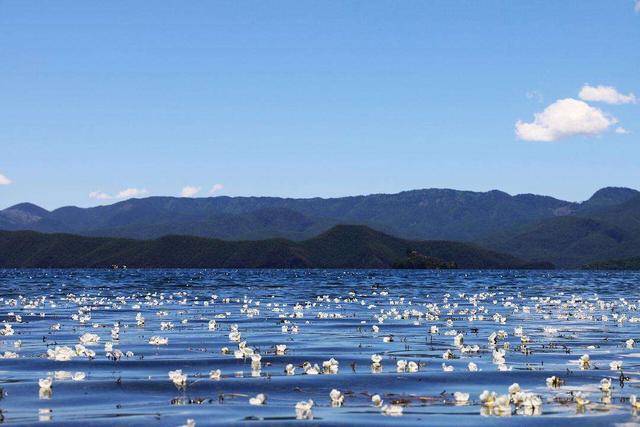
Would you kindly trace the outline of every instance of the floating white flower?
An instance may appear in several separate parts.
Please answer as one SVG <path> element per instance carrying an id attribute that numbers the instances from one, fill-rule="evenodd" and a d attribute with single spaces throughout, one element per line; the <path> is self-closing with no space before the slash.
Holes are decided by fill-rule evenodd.
<path id="1" fill-rule="evenodd" d="M 626 347 L 629 349 L 630 349 L 634 348 L 635 344 L 635 340 L 633 339 L 628 339 L 625 343 Z"/>
<path id="2" fill-rule="evenodd" d="M 276 350 L 276 354 L 281 355 L 285 354 L 285 353 L 287 349 L 287 345 L 285 344 L 279 344 L 275 346 Z"/>
<path id="3" fill-rule="evenodd" d="M 343 404 L 345 397 L 343 393 L 336 389 L 332 389 L 330 393 L 330 395 L 332 406 L 340 406 Z"/>
<path id="4" fill-rule="evenodd" d="M 640 401 L 638 400 L 636 395 L 630 395 L 629 400 L 632 407 L 633 408 L 637 410 L 640 409 Z"/>
<path id="5" fill-rule="evenodd" d="M 48 349 L 47 354 L 48 358 L 53 360 L 60 361 L 68 361 L 72 359 L 77 355 L 74 350 L 67 346 L 56 346 L 52 349 Z"/>
<path id="6" fill-rule="evenodd" d="M 479 370 L 477 364 L 473 362 L 469 362 L 468 365 L 468 370 L 471 372 L 477 372 Z"/>
<path id="7" fill-rule="evenodd" d="M 209 375 L 211 380 L 219 380 L 221 377 L 221 370 L 219 369 L 215 370 L 212 370 Z"/>
<path id="8" fill-rule="evenodd" d="M 583 406 L 588 404 L 589 402 L 585 393 L 579 391 L 574 394 L 574 399 L 575 403 L 579 406 Z"/>
<path id="9" fill-rule="evenodd" d="M 168 343 L 168 338 L 164 337 L 156 336 L 152 336 L 149 340 L 149 344 L 156 345 L 154 346 L 167 345 Z"/>
<path id="10" fill-rule="evenodd" d="M 445 372 L 450 372 L 454 371 L 454 367 L 451 365 L 447 365 L 444 363 L 442 363 L 442 370 Z"/>
<path id="11" fill-rule="evenodd" d="M 48 378 L 39 379 L 38 384 L 41 390 L 50 390 L 52 386 L 53 381 L 51 377 L 46 377 Z"/>
<path id="12" fill-rule="evenodd" d="M 386 405 L 382 406 L 381 410 L 383 415 L 392 416 L 401 416 L 403 413 L 403 408 L 401 405 L 391 404 L 390 405 Z"/>
<path id="13" fill-rule="evenodd" d="M 374 395 L 372 395 L 371 400 L 374 405 L 375 406 L 379 407 L 382 405 L 383 401 L 380 395 L 376 394 Z"/>
<path id="14" fill-rule="evenodd" d="M 454 392 L 454 394 L 453 394 L 455 402 L 459 404 L 466 403 L 468 402 L 470 396 L 469 393 L 458 392 Z"/>
<path id="15" fill-rule="evenodd" d="M 182 370 L 174 370 L 176 371 L 171 371 L 167 374 L 176 387 L 181 390 L 185 389 L 187 384 L 187 375 L 183 374 Z"/>
<path id="16" fill-rule="evenodd" d="M 610 378 L 602 378 L 600 382 L 600 389 L 605 393 L 610 391 L 611 390 L 612 382 Z"/>
<path id="17" fill-rule="evenodd" d="M 249 403 L 252 405 L 261 405 L 265 404 L 266 400 L 266 398 L 265 394 L 261 393 L 257 395 L 256 396 L 249 399 Z"/>
<path id="18" fill-rule="evenodd" d="M 510 387 L 509 385 L 508 391 L 510 395 L 513 395 L 521 391 L 521 388 L 519 384 L 517 383 L 513 383 Z"/>
<path id="19" fill-rule="evenodd" d="M 460 333 L 454 337 L 454 344 L 456 347 L 460 347 L 463 345 L 464 341 L 464 335 Z"/>
<path id="20" fill-rule="evenodd" d="M 563 381 L 560 377 L 555 376 L 551 376 L 546 379 L 546 383 L 548 387 L 555 387 L 553 388 L 559 387 L 564 383 L 564 379 Z"/>
<path id="21" fill-rule="evenodd" d="M 610 369 L 615 371 L 616 370 L 622 370 L 623 362 L 621 361 L 611 361 L 609 365 Z"/>
<path id="22" fill-rule="evenodd" d="M 84 345 L 94 345 L 96 344 L 100 341 L 100 337 L 96 334 L 90 333 L 84 333 L 80 338 L 80 343 Z"/>
<path id="23" fill-rule="evenodd" d="M 584 369 L 589 369 L 590 365 L 590 358 L 588 354 L 585 354 L 580 357 L 579 362 L 578 360 L 581 369 L 586 370 Z"/>
<path id="24" fill-rule="evenodd" d="M 312 408 L 314 404 L 313 400 L 309 399 L 308 401 L 302 401 L 298 402 L 295 406 L 296 416 L 297 419 L 313 419 Z"/>
<path id="25" fill-rule="evenodd" d="M 287 364 L 285 368 L 285 371 L 287 375 L 294 375 L 295 373 L 295 366 L 292 364 Z"/>

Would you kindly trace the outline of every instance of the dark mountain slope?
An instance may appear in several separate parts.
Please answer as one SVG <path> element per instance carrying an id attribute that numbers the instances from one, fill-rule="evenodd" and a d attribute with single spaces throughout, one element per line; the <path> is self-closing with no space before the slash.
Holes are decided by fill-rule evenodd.
<path id="1" fill-rule="evenodd" d="M 481 244 L 492 249 L 530 260 L 548 260 L 559 266 L 568 267 L 576 267 L 601 260 L 640 256 L 640 197 L 635 197 L 620 204 L 606 207 L 602 205 L 597 209 L 582 210 L 576 215 L 559 218 L 546 219 L 533 224 L 501 232 L 480 241 Z"/>
<path id="2" fill-rule="evenodd" d="M 0 268 L 36 267 L 106 267 L 116 264 L 132 267 L 249 268 L 271 267 L 276 268 L 306 267 L 329 268 L 388 268 L 406 259 L 409 252 L 416 251 L 425 256 L 440 260 L 444 263 L 453 263 L 462 268 L 509 268 L 526 267 L 525 263 L 511 256 L 488 251 L 472 245 L 452 242 L 407 241 L 389 236 L 362 226 L 338 226 L 315 238 L 300 242 L 278 239 L 255 241 L 226 241 L 187 236 L 168 236 L 153 240 L 141 240 L 86 237 L 63 234 L 45 234 L 28 231 L 10 232 L 0 232 Z"/>
<path id="3" fill-rule="evenodd" d="M 508 228 L 550 217 L 569 214 L 577 209 L 578 205 L 549 197 L 532 195 L 511 196 L 501 191 L 476 192 L 441 189 L 426 189 L 398 193 L 324 199 L 320 198 L 296 199 L 269 197 L 235 197 L 189 198 L 155 197 L 128 200 L 110 205 L 84 209 L 75 207 L 65 207 L 52 211 L 36 222 L 24 222 L 21 228 L 45 232 L 61 232 L 88 235 L 153 238 L 169 234 L 188 234 L 237 240 L 248 238 L 254 239 L 275 236 L 296 239 L 308 238 L 338 223 L 348 223 L 366 225 L 400 237 L 415 239 L 471 240 Z M 264 225 L 264 216 L 249 217 L 254 212 L 274 212 L 273 216 L 277 217 L 288 211 L 287 216 L 299 215 L 305 218 L 278 222 L 277 218 L 270 224 Z"/>

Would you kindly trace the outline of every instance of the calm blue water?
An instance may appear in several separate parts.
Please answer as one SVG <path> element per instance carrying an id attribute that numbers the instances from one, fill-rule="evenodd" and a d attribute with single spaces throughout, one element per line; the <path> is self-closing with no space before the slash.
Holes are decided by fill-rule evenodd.
<path id="1" fill-rule="evenodd" d="M 640 422 L 627 398 L 639 392 L 640 349 L 625 343 L 632 338 L 640 345 L 639 274 L 598 272 L 406 271 L 144 270 L 113 271 L 93 270 L 0 270 L 0 319 L 9 326 L 1 325 L 0 352 L 9 358 L 0 359 L 0 386 L 5 394 L 0 403 L 5 424 L 29 424 L 37 422 L 102 425 L 183 425 L 192 418 L 198 426 L 214 424 L 280 425 L 284 423 L 361 425 L 412 424 L 450 425 L 501 424 L 574 425 Z M 506 395 L 511 384 L 518 383 L 522 392 L 541 398 L 536 410 L 513 403 L 500 412 L 479 401 L 483 389 Z M 307 416 L 313 420 L 296 420 L 295 404 L 310 399 L 315 402 Z M 180 369 L 187 377 L 185 386 L 174 384 L 167 373 Z M 398 359 L 417 363 L 417 372 L 397 371 Z M 229 338 L 236 325 L 246 353 L 233 356 L 240 345 Z M 338 389 L 344 397 L 343 406 L 331 405 L 330 390 Z M 548 387 L 545 380 L 554 375 L 565 381 L 560 387 Z M 263 405 L 251 405 L 248 400 L 262 392 L 267 398 Z M 453 392 L 470 393 L 467 403 L 455 403 Z M 490 344 L 489 335 L 502 329 L 507 335 Z M 612 378 L 611 390 L 603 393 L 600 380 Z M 582 370 L 577 359 L 588 353 L 589 366 Z M 494 360 L 494 349 L 504 349 L 504 362 Z M 338 361 L 337 369 L 321 367 L 332 357 Z M 371 402 L 374 394 L 381 396 L 385 410 Z M 51 378 L 51 388 L 40 388 L 38 380 Z M 168 340 L 166 345 L 149 344 L 152 337 Z M 374 353 L 383 357 L 379 366 L 371 366 Z M 588 403 L 577 405 L 575 395 L 579 391 Z M 246 356 L 251 352 L 262 355 L 259 363 Z M 610 369 L 613 361 L 622 361 L 622 370 Z M 288 363 L 296 367 L 293 376 L 284 371 Z M 302 366 L 319 364 L 319 374 Z M 220 369 L 220 379 L 210 379 L 210 372 Z M 401 406 L 402 416 L 386 415 Z M 469 362 L 475 363 L 479 371 L 469 372 Z M 75 349 L 84 334 L 85 348 Z M 63 357 L 67 346 L 70 360 L 54 360 Z M 278 353 L 275 346 L 285 344 L 286 351 Z M 442 358 L 449 349 L 453 359 Z M 459 333 L 464 343 L 453 342 Z M 231 354 L 220 352 L 226 346 Z"/>

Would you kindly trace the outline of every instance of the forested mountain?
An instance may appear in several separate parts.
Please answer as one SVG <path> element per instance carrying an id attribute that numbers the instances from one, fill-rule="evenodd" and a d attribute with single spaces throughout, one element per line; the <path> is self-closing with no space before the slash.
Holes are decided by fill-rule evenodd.
<path id="1" fill-rule="evenodd" d="M 548 197 L 525 194 L 514 196 L 499 191 L 475 192 L 440 189 L 427 189 L 399 193 L 324 199 L 320 198 L 298 199 L 267 197 L 227 197 L 193 198 L 155 197 L 128 200 L 110 205 L 89 208 L 65 207 L 49 212 L 41 210 L 34 214 L 32 205 L 19 205 L 0 212 L 0 229 L 71 233 L 92 236 L 126 237 L 147 239 L 172 234 L 184 234 L 233 240 L 279 237 L 294 239 L 306 239 L 337 224 L 356 224 L 365 225 L 396 236 L 411 239 L 473 240 L 500 230 L 537 220 L 572 213 L 580 205 Z M 19 217 L 18 212 L 24 212 L 24 217 Z"/>
<path id="2" fill-rule="evenodd" d="M 65 207 L 49 211 L 27 202 L 0 211 L 0 230 L 30 230 L 47 233 L 61 233 L 97 237 L 113 237 L 149 240 L 169 235 L 195 236 L 233 241 L 254 241 L 279 238 L 300 241 L 312 238 L 340 224 L 363 225 L 402 239 L 465 241 L 522 259 L 537 262 L 550 262 L 562 267 L 576 267 L 602 260 L 640 257 L 640 192 L 632 189 L 609 187 L 597 191 L 591 198 L 581 203 L 563 201 L 550 197 L 527 194 L 512 196 L 501 191 L 475 192 L 438 189 L 416 190 L 399 193 L 324 199 L 320 198 L 300 199 L 265 197 L 226 197 L 192 198 L 156 197 L 132 199 L 109 205 L 90 208 Z"/>
<path id="3" fill-rule="evenodd" d="M 409 260 L 414 261 L 418 256 L 427 268 L 527 268 L 531 266 L 517 258 L 487 250 L 465 243 L 441 241 L 409 241 L 386 235 L 363 226 L 337 226 L 314 238 L 297 242 L 284 239 L 273 239 L 257 241 L 227 241 L 188 236 L 167 236 L 152 240 L 143 240 L 87 237 L 64 234 L 48 234 L 29 231 L 0 231 L 0 268 L 63 268 L 67 267 L 80 268 L 107 267 L 114 265 L 145 268 L 297 268 L 379 268 L 404 267 Z"/>

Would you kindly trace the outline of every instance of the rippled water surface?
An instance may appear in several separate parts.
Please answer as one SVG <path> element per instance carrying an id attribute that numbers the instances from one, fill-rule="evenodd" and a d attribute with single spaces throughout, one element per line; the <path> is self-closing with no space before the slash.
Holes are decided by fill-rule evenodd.
<path id="1" fill-rule="evenodd" d="M 0 354 L 1 411 L 5 424 L 55 423 L 93 425 L 185 425 L 190 418 L 199 426 L 214 424 L 279 425 L 284 423 L 362 425 L 410 424 L 449 425 L 502 424 L 574 425 L 640 422 L 628 398 L 639 393 L 640 351 L 630 339 L 640 343 L 639 273 L 464 271 L 418 272 L 396 271 L 306 271 L 156 270 L 152 271 L 52 270 L 0 270 Z M 506 396 L 498 403 L 479 399 L 485 389 Z M 310 411 L 295 410 L 296 402 L 314 400 Z M 329 393 L 335 388 L 343 395 L 342 405 L 333 403 Z M 263 405 L 251 405 L 248 400 L 261 393 L 267 398 Z M 468 402 L 456 402 L 453 392 L 470 393 Z M 170 370 L 185 373 L 186 381 L 169 379 Z M 518 382 L 521 392 L 509 396 L 508 388 Z M 610 391 L 602 391 L 601 380 L 611 378 Z M 554 375 L 561 380 L 554 388 L 545 381 Z M 52 387 L 40 387 L 38 380 L 51 378 Z M 153 337 L 168 341 L 162 345 L 149 344 Z M 374 394 L 381 396 L 381 405 L 371 403 Z M 380 364 L 372 364 L 372 355 L 381 355 Z M 477 365 L 478 371 L 469 371 L 469 363 Z M 403 361 L 416 363 L 402 369 Z M 590 361 L 578 362 L 585 353 Z M 504 349 L 504 361 L 496 351 Z M 220 378 L 210 377 L 218 369 Z"/>

